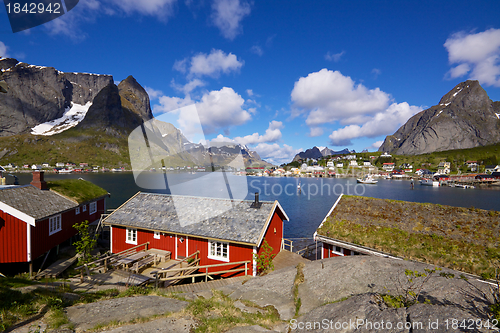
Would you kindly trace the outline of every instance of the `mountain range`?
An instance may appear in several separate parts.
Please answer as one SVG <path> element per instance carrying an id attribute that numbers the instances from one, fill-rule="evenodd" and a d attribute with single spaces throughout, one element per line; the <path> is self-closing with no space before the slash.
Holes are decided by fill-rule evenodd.
<path id="1" fill-rule="evenodd" d="M 241 154 L 246 165 L 268 165 L 258 154 L 244 146 L 232 144 L 223 147 L 209 148 L 202 145 L 189 142 L 179 129 L 168 123 L 161 122 L 153 118 L 148 93 L 131 75 L 117 85 L 111 75 L 61 72 L 52 67 L 37 66 L 24 63 L 11 58 L 0 58 L 0 80 L 5 81 L 8 87 L 7 93 L 0 94 L 0 164 L 6 164 L 10 162 L 32 164 L 46 162 L 53 164 L 57 162 L 85 162 L 102 165 L 107 163 L 125 167 L 130 166 L 130 156 L 128 146 L 129 135 L 137 128 L 149 128 L 160 146 L 164 166 L 204 165 L 229 163 L 235 156 Z"/>
<path id="2" fill-rule="evenodd" d="M 412 117 L 392 135 L 387 136 L 378 151 L 402 155 L 414 155 L 439 151 L 469 148 L 494 144 L 500 142 L 500 102 L 492 102 L 486 92 L 480 85 L 478 81 L 469 80 L 459 84 L 441 98 L 438 104 L 418 113 Z"/>
<path id="3" fill-rule="evenodd" d="M 355 153 L 354 149 L 351 151 L 347 148 L 344 149 L 340 151 L 334 151 L 330 149 L 327 147 L 318 147 L 314 146 L 313 148 L 308 149 L 304 152 L 299 152 L 301 153 L 296 154 L 293 160 L 294 161 L 304 160 L 309 158 L 312 159 L 318 159 L 325 156 L 337 155 Z"/>

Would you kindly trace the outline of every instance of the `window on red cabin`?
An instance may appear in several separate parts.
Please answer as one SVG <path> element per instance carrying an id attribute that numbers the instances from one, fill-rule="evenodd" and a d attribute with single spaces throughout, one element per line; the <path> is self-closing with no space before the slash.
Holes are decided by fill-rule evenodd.
<path id="1" fill-rule="evenodd" d="M 97 212 L 97 202 L 93 202 L 89 204 L 89 213 L 90 215 L 93 214 Z"/>
<path id="2" fill-rule="evenodd" d="M 209 241 L 208 243 L 209 251 L 208 258 L 218 260 L 225 261 L 229 261 L 229 243 L 223 242 L 213 241 Z"/>
<path id="3" fill-rule="evenodd" d="M 51 235 L 61 230 L 62 230 L 61 219 L 61 214 L 54 216 L 49 219 L 49 235 Z"/>
<path id="4" fill-rule="evenodd" d="M 127 228 L 126 231 L 126 243 L 131 244 L 137 245 L 137 229 Z"/>

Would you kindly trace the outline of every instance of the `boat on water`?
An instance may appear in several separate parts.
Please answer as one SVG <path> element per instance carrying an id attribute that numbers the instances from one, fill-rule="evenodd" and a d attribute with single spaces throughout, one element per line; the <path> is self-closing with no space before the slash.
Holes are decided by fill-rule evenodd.
<path id="1" fill-rule="evenodd" d="M 429 186 L 440 186 L 440 182 L 432 179 L 424 178 L 420 180 L 420 184 L 422 185 Z"/>
<path id="2" fill-rule="evenodd" d="M 466 189 L 473 189 L 476 187 L 472 185 L 460 184 L 455 184 L 454 188 L 455 187 Z"/>
<path id="3" fill-rule="evenodd" d="M 362 178 L 358 178 L 357 181 L 358 183 L 367 184 L 377 184 L 378 182 L 377 180 L 373 179 L 373 176 L 371 175 L 366 175 Z"/>

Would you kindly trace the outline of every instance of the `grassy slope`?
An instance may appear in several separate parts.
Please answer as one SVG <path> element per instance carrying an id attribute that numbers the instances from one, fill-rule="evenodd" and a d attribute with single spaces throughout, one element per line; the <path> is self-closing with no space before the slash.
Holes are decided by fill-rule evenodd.
<path id="1" fill-rule="evenodd" d="M 67 179 L 63 180 L 53 181 L 47 182 L 49 189 L 50 189 L 75 200 L 79 203 L 83 203 L 91 200 L 109 194 L 106 190 L 90 182 L 86 181 L 82 179 Z"/>
<path id="2" fill-rule="evenodd" d="M 7 155 L 0 159 L 0 165 L 5 165 L 9 163 L 13 163 L 17 165 L 28 164 L 40 164 L 46 162 L 53 165 L 58 162 L 71 162 L 75 163 L 86 162 L 92 165 L 96 165 L 109 167 L 120 166 L 127 166 L 130 164 L 129 159 L 127 138 L 122 136 L 114 136 L 100 132 L 88 130 L 81 130 L 71 129 L 59 134 L 52 136 L 34 136 L 30 134 L 26 134 L 7 137 L 0 137 L 0 152 L 5 149 L 11 151 Z"/>
<path id="3" fill-rule="evenodd" d="M 318 234 L 372 248 L 408 259 L 426 262 L 487 277 L 494 276 L 500 254 L 498 247 L 500 243 L 500 212 L 469 208 L 463 208 L 424 203 L 416 203 L 392 200 L 349 196 L 344 196 L 332 214 L 318 231 Z"/>

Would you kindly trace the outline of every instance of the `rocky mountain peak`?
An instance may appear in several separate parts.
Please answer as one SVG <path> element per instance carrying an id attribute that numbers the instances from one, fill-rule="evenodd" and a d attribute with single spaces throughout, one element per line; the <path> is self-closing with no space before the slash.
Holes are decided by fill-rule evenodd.
<path id="1" fill-rule="evenodd" d="M 147 93 L 143 87 L 138 83 L 134 77 L 130 75 L 124 80 L 119 83 L 118 88 L 122 101 L 122 106 L 137 114 L 145 121 L 149 120 L 153 117 L 150 105 L 149 97 Z"/>
<path id="2" fill-rule="evenodd" d="M 452 105 L 456 107 L 468 109 L 477 108 L 487 107 L 491 102 L 485 90 L 481 86 L 477 80 L 468 80 L 461 83 L 456 86 L 449 92 L 442 97 L 438 105 L 445 106 Z"/>
<path id="3" fill-rule="evenodd" d="M 379 151 L 389 152 L 397 154 L 410 155 L 457 149 L 471 148 L 500 142 L 500 103 L 491 101 L 486 92 L 480 85 L 478 81 L 469 80 L 459 84 L 441 98 L 439 104 L 431 107 L 413 116 L 392 135 L 387 136 Z"/>

